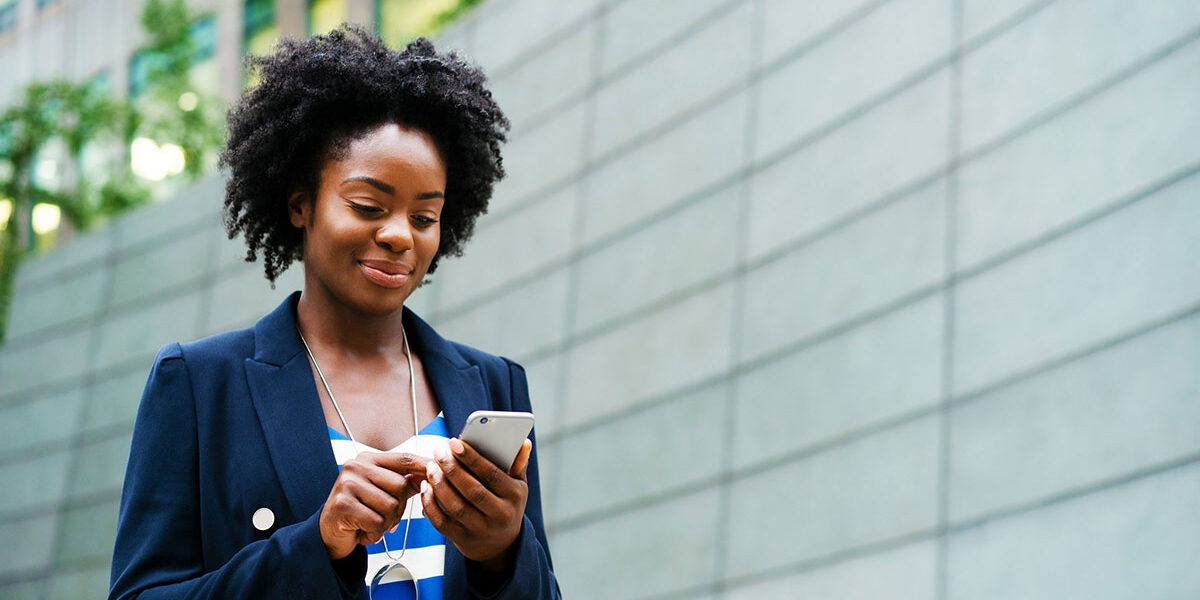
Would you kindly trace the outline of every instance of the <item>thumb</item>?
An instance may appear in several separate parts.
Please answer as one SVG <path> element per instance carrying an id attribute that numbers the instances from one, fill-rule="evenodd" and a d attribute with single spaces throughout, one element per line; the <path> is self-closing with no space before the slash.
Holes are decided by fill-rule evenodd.
<path id="1" fill-rule="evenodd" d="M 509 475 L 517 479 L 526 480 L 526 473 L 530 460 L 532 449 L 532 441 L 526 438 L 517 454 L 509 471 Z"/>

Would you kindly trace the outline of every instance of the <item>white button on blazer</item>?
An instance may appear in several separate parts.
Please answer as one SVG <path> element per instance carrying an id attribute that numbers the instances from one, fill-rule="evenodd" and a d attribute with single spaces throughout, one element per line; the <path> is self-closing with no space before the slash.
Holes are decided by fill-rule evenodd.
<path id="1" fill-rule="evenodd" d="M 263 507 L 256 510 L 252 516 L 252 523 L 255 528 L 260 531 L 266 531 L 271 528 L 275 521 L 275 515 L 269 508 Z"/>

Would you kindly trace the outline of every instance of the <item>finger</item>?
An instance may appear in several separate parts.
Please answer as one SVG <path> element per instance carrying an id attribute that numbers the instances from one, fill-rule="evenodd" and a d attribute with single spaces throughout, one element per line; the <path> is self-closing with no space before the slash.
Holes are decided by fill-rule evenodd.
<path id="1" fill-rule="evenodd" d="M 399 521 L 401 513 L 405 506 L 405 499 L 399 498 L 391 493 L 378 487 L 371 481 L 353 473 L 345 474 L 341 476 L 341 481 L 335 484 L 338 489 L 339 508 L 344 507 L 348 509 L 357 504 L 367 509 L 380 519 L 379 528 L 383 529 L 388 528 Z M 372 521 L 358 524 L 355 528 L 373 531 L 376 524 Z"/>
<path id="2" fill-rule="evenodd" d="M 476 521 L 479 514 L 478 509 L 462 495 L 459 488 L 451 482 L 450 476 L 471 478 L 469 474 L 457 467 L 453 458 L 449 458 L 446 452 L 439 450 L 434 453 L 440 460 L 431 461 L 428 465 L 428 481 L 431 485 L 434 498 L 440 506 L 443 513 L 449 520 L 466 525 Z M 483 489 L 477 482 L 476 487 Z"/>
<path id="3" fill-rule="evenodd" d="M 480 454 L 457 439 L 451 439 L 449 445 L 450 453 L 446 453 L 444 449 L 438 449 L 442 454 L 436 457 L 445 474 L 447 480 L 467 503 L 484 515 L 499 515 L 505 508 L 505 499 L 514 497 L 516 493 L 514 487 L 515 481 Z M 479 472 L 473 472 L 468 468 L 468 463 Z"/>
<path id="4" fill-rule="evenodd" d="M 334 527 L 344 535 L 352 534 L 359 538 L 364 535 L 377 538 L 382 534 L 386 521 L 385 517 L 363 503 L 353 493 L 343 492 L 335 495 L 326 506 L 329 518 Z"/>
<path id="5" fill-rule="evenodd" d="M 383 534 L 377 535 L 373 533 L 360 530 L 356 538 L 356 542 L 358 545 L 367 546 L 378 542 L 382 540 Z"/>
<path id="6" fill-rule="evenodd" d="M 418 475 L 423 477 L 425 472 L 425 466 L 431 458 L 405 452 L 386 452 L 382 453 L 363 453 L 358 456 L 367 457 L 375 464 L 385 469 L 401 475 Z"/>
<path id="7" fill-rule="evenodd" d="M 393 517 L 396 510 L 403 508 L 403 504 L 416 488 L 411 476 L 399 474 L 373 463 L 373 457 L 364 456 L 346 462 L 339 474 L 341 484 L 354 493 L 366 504 L 386 517 Z"/>
<path id="8" fill-rule="evenodd" d="M 421 489 L 420 484 L 425 481 L 426 475 L 427 474 L 423 473 L 418 475 L 409 475 L 405 476 L 406 480 L 406 486 L 403 491 L 403 495 L 405 502 L 405 506 L 407 506 L 407 500 L 420 493 Z"/>
<path id="9" fill-rule="evenodd" d="M 423 480 L 421 484 L 421 492 L 420 496 L 423 509 L 423 514 L 430 524 L 449 539 L 454 540 L 462 539 L 464 532 L 463 527 L 448 516 L 440 505 L 435 496 L 433 488 L 429 481 Z"/>
<path id="10" fill-rule="evenodd" d="M 502 470 L 468 444 L 456 438 L 450 440 L 448 445 L 453 456 L 452 464 L 455 460 L 466 469 L 452 469 L 449 465 L 442 467 L 450 475 L 452 481 L 460 492 L 468 493 L 462 486 L 471 487 L 480 484 L 495 496 L 505 497 L 511 494 L 512 488 L 511 478 Z M 469 478 L 464 477 L 464 470 L 474 477 Z M 438 460 L 441 464 L 446 465 L 445 461 Z"/>
<path id="11" fill-rule="evenodd" d="M 413 476 L 401 474 L 373 463 L 373 459 L 366 458 L 357 462 L 348 462 L 343 467 L 342 472 L 350 474 L 366 482 L 401 502 L 416 493 L 417 487 Z"/>
<path id="12" fill-rule="evenodd" d="M 530 461 L 532 449 L 532 440 L 525 439 L 508 473 L 510 477 L 518 479 L 522 481 L 526 481 L 527 470 Z"/>

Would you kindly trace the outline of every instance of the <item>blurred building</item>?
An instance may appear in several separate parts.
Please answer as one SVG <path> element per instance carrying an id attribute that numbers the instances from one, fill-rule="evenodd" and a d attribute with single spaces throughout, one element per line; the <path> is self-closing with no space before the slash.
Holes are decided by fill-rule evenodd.
<path id="1" fill-rule="evenodd" d="M 1200 112 L 1200 4 L 1192 0 L 489 0 L 439 38 L 483 63 L 514 125 L 505 160 L 508 173 L 464 258 L 448 261 L 410 304 L 449 337 L 515 358 L 527 367 L 534 399 L 550 539 L 560 582 L 569 598 L 740 599 L 780 598 L 944 600 L 1189 599 L 1200 597 Z M 20 276 L 9 341 L 0 351 L 0 598 L 102 597 L 124 464 L 140 389 L 158 345 L 251 324 L 301 283 L 294 267 L 273 291 L 219 226 L 220 180 L 215 178 L 26 264 Z M 217 12 L 216 57 L 226 36 L 241 48 L 252 42 L 240 4 L 231 26 Z M 35 2 L 22 0 L 20 19 L 44 19 Z M 128 55 L 107 63 L 128 71 Z"/>
<path id="2" fill-rule="evenodd" d="M 119 94 L 136 94 L 142 82 L 138 63 L 146 58 L 136 51 L 145 40 L 139 21 L 143 0 L 0 0 L 0 91 L 0 106 L 6 105 L 23 85 L 32 80 L 61 77 L 76 81 L 99 80 Z M 193 24 L 193 33 L 202 56 L 193 79 L 201 88 L 233 101 L 245 85 L 241 60 L 245 53 L 264 53 L 280 36 L 299 37 L 330 30 L 344 20 L 372 27 L 394 45 L 401 43 L 426 26 L 432 16 L 456 3 L 452 0 L 189 0 L 190 6 L 207 14 Z"/>

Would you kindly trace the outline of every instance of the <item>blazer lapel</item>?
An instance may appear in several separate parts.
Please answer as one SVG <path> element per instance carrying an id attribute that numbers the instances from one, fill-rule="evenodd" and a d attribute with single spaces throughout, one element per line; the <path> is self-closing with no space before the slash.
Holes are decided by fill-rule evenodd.
<path id="1" fill-rule="evenodd" d="M 258 416 L 273 464 L 288 503 L 296 519 L 301 520 L 311 515 L 323 505 L 338 473 L 312 372 L 295 328 L 295 306 L 299 294 L 294 294 L 255 326 L 255 357 L 245 360 L 245 370 L 254 408 Z"/>
<path id="2" fill-rule="evenodd" d="M 414 313 L 405 308 L 404 321 L 409 340 L 416 354 L 421 358 L 426 375 L 435 393 L 444 417 L 449 434 L 453 437 L 459 434 L 471 412 L 491 407 L 478 365 L 469 364 L 454 347 Z"/>
<path id="3" fill-rule="evenodd" d="M 322 506 L 338 474 L 312 372 L 295 327 L 296 292 L 255 326 L 255 356 L 244 361 L 253 406 L 258 416 L 274 467 L 289 505 L 297 519 L 306 518 Z M 453 436 L 458 435 L 471 411 L 491 407 L 478 365 L 469 364 L 456 349 L 414 313 L 405 308 L 404 319 L 412 349 L 422 359 L 425 373 L 441 407 L 448 431 Z"/>

